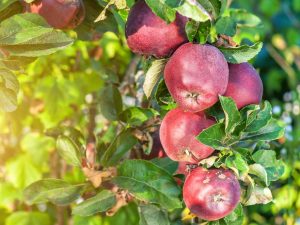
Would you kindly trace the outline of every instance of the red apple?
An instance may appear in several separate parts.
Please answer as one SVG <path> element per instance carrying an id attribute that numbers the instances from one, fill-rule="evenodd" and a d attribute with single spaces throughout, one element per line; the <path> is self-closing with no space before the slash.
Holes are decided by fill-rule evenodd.
<path id="1" fill-rule="evenodd" d="M 207 170 L 203 168 L 199 167 L 191 172 L 187 177 L 183 187 L 183 198 L 186 205 L 189 210 L 200 218 L 205 220 L 212 221 L 220 219 L 230 214 L 236 207 L 240 200 L 240 194 L 241 194 L 239 182 L 235 176 L 230 170 L 220 169 L 211 169 Z"/>
<path id="2" fill-rule="evenodd" d="M 160 139 L 163 147 L 168 157 L 175 161 L 183 161 L 192 163 L 196 163 L 202 159 L 206 158 L 213 153 L 214 149 L 201 143 L 201 142 L 196 139 L 196 136 L 200 134 L 203 129 L 207 128 L 215 123 L 215 121 L 206 117 L 205 113 L 199 113 L 195 114 L 190 112 L 186 112 L 179 108 L 177 108 L 168 112 L 164 118 L 161 124 L 160 131 Z"/>
<path id="3" fill-rule="evenodd" d="M 186 176 L 188 175 L 193 168 L 197 167 L 197 164 L 193 164 L 189 162 L 185 162 L 181 161 L 178 163 L 178 167 L 176 172 L 174 173 L 177 174 L 182 174 Z"/>
<path id="4" fill-rule="evenodd" d="M 165 67 L 164 76 L 167 87 L 170 93 L 180 107 L 187 111 L 196 112 L 205 110 L 215 104 L 218 100 L 218 96 L 224 94 L 227 87 L 229 74 L 228 65 L 222 53 L 214 46 L 188 43 L 179 47 L 172 56 Z"/>
<path id="5" fill-rule="evenodd" d="M 82 0 L 37 0 L 31 3 L 24 3 L 26 12 L 38 14 L 45 18 L 49 25 L 55 28 L 60 29 L 72 29 L 79 25 L 83 21 L 85 14 L 84 5 Z"/>
<path id="6" fill-rule="evenodd" d="M 263 85 L 260 77 L 253 66 L 247 63 L 243 63 L 241 64 L 229 64 L 229 81 L 227 89 L 225 96 L 232 97 L 236 104 L 239 109 L 240 109 L 250 104 L 259 104 L 261 101 L 263 93 Z"/>
<path id="7" fill-rule="evenodd" d="M 154 56 L 158 58 L 168 57 L 182 44 L 187 41 L 185 30 L 185 25 L 188 19 L 178 14 L 177 14 L 174 22 L 168 24 L 163 20 L 159 17 L 155 15 L 145 2 L 146 1 L 140 0 L 131 8 L 128 18 L 126 26 L 126 36 L 128 45 L 131 50 L 136 53 L 148 56 Z"/>

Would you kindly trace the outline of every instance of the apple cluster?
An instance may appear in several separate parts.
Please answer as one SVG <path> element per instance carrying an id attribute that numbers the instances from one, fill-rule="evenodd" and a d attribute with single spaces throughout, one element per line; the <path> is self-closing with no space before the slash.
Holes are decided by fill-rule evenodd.
<path id="1" fill-rule="evenodd" d="M 36 0 L 30 3 L 27 3 L 23 0 L 21 1 L 24 7 L 24 11 L 28 13 L 33 13 L 38 14 L 44 18 L 48 23 L 51 26 L 58 29 L 73 29 L 79 25 L 83 21 L 85 17 L 85 9 L 82 0 Z"/>
<path id="2" fill-rule="evenodd" d="M 175 21 L 169 24 L 154 14 L 144 1 L 140 0 L 131 8 L 126 27 L 126 35 L 128 46 L 133 52 L 146 56 L 153 56 L 157 58 L 165 58 L 170 57 L 164 69 L 164 80 L 171 95 L 179 107 L 168 112 L 161 123 L 160 132 L 160 140 L 167 156 L 181 165 L 190 164 L 196 164 L 187 175 L 183 188 L 183 199 L 190 211 L 200 218 L 210 221 L 218 220 L 230 214 L 240 201 L 240 185 L 235 175 L 229 169 L 206 169 L 198 166 L 199 162 L 213 154 L 214 149 L 201 143 L 196 138 L 202 131 L 216 123 L 215 119 L 206 115 L 205 111 L 217 103 L 220 95 L 231 97 L 240 109 L 250 104 L 259 104 L 262 98 L 263 86 L 260 77 L 254 68 L 249 63 L 235 64 L 228 64 L 222 52 L 213 45 L 205 44 L 189 43 L 185 31 L 185 25 L 189 19 L 177 14 Z"/>

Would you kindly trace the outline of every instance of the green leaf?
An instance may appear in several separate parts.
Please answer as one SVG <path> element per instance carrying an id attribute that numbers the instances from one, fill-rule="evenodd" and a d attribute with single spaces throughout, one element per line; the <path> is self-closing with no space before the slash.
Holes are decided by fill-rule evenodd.
<path id="1" fill-rule="evenodd" d="M 197 0 L 201 3 L 199 4 L 202 4 L 204 8 L 205 7 L 208 12 L 212 14 L 215 19 L 220 15 L 222 6 L 222 1 L 224 0 Z"/>
<path id="2" fill-rule="evenodd" d="M 85 146 L 86 146 L 85 139 L 83 135 L 79 130 L 72 127 L 62 126 L 58 126 L 60 127 L 56 127 L 48 129 L 45 133 L 46 133 L 46 135 L 57 139 L 59 136 L 63 136 L 67 137 L 72 140 L 75 144 L 77 146 L 84 150 Z"/>
<path id="3" fill-rule="evenodd" d="M 25 14 L 18 14 L 14 16 L 7 19 L 0 24 L 0 47 L 9 52 L 13 56 L 17 56 L 34 57 L 51 54 L 68 46 L 72 44 L 73 40 L 64 33 L 62 31 L 56 30 L 50 27 L 43 18 L 36 14 L 31 14 L 27 13 Z"/>
<path id="4" fill-rule="evenodd" d="M 108 216 L 102 215 L 105 213 L 100 213 L 97 215 L 89 217 L 84 217 L 76 216 L 76 215 L 72 217 L 72 221 L 74 221 L 74 224 L 72 222 L 72 225 L 123 225 L 138 225 L 139 223 L 139 218 L 138 209 L 135 203 L 129 203 L 128 205 L 119 209 L 117 213 L 113 216 Z"/>
<path id="5" fill-rule="evenodd" d="M 217 22 L 215 26 L 218 34 L 222 34 L 233 37 L 236 33 L 236 27 L 237 25 L 235 21 L 230 17 L 221 17 Z"/>
<path id="6" fill-rule="evenodd" d="M 217 122 L 223 122 L 225 117 L 225 115 L 223 111 L 221 106 L 220 101 L 218 102 L 213 106 L 206 110 L 207 115 L 211 116 L 215 118 Z"/>
<path id="7" fill-rule="evenodd" d="M 139 225 L 170 225 L 170 224 L 167 212 L 154 205 L 149 204 L 147 205 L 140 205 L 139 208 L 140 220 Z"/>
<path id="8" fill-rule="evenodd" d="M 103 88 L 100 94 L 99 103 L 101 112 L 105 118 L 106 117 L 109 120 L 113 120 L 111 121 L 117 120 L 119 119 L 119 115 L 122 111 L 123 107 L 122 98 L 118 88 L 113 85 L 108 85 L 107 87 Z"/>
<path id="9" fill-rule="evenodd" d="M 238 170 L 239 174 L 243 174 L 248 172 L 249 168 L 247 162 L 243 157 L 242 155 L 236 152 L 234 152 L 234 154 L 226 158 L 225 163 L 227 167 L 232 169 L 234 170 Z"/>
<path id="10" fill-rule="evenodd" d="M 145 80 L 143 85 L 143 89 L 146 96 L 148 98 L 150 97 L 155 86 L 158 82 L 160 79 L 167 61 L 166 59 L 161 59 L 153 61 L 145 76 Z"/>
<path id="11" fill-rule="evenodd" d="M 175 105 L 176 108 L 176 104 L 174 100 L 171 96 L 163 79 L 159 82 L 159 83 L 156 89 L 155 96 L 155 98 L 158 104 L 161 105 Z"/>
<path id="12" fill-rule="evenodd" d="M 158 113 L 156 110 L 149 108 L 131 107 L 121 113 L 119 117 L 120 117 L 120 120 L 126 123 L 131 126 L 140 126 L 145 122 L 154 117 L 158 115 Z"/>
<path id="13" fill-rule="evenodd" d="M 230 16 L 236 22 L 238 26 L 243 27 L 257 27 L 261 22 L 260 18 L 256 16 L 255 15 L 250 13 L 243 9 L 231 9 L 229 10 Z"/>
<path id="14" fill-rule="evenodd" d="M 164 0 L 165 4 L 172 8 L 176 8 L 180 6 L 185 2 L 181 0 Z"/>
<path id="15" fill-rule="evenodd" d="M 108 148 L 103 155 L 101 159 L 102 165 L 105 166 L 110 166 L 114 165 L 130 150 L 138 143 L 137 139 L 133 136 L 130 129 L 126 129 L 128 130 L 123 131 L 116 137 Z"/>
<path id="16" fill-rule="evenodd" d="M 119 0 L 109 0 L 106 4 L 106 5 L 103 9 L 99 15 L 94 21 L 96 23 L 100 21 L 102 21 L 106 19 L 106 13 L 111 5 L 113 5 Z"/>
<path id="17" fill-rule="evenodd" d="M 172 22 L 174 21 L 176 17 L 176 13 L 175 9 L 170 8 L 165 2 L 164 0 L 145 0 L 147 4 L 155 14 L 168 23 Z"/>
<path id="18" fill-rule="evenodd" d="M 118 33 L 118 25 L 114 16 L 114 14 L 109 11 L 107 11 L 105 15 L 106 19 L 98 22 L 96 23 L 94 22 L 97 17 L 99 13 L 105 8 L 100 5 L 98 1 L 83 1 L 85 9 L 85 18 L 83 22 L 78 26 L 74 29 L 77 33 L 78 34 L 78 38 L 82 40 L 92 41 L 95 36 L 102 36 L 105 32 L 110 31 L 116 33 Z"/>
<path id="19" fill-rule="evenodd" d="M 80 167 L 81 165 L 81 160 L 82 154 L 79 146 L 76 145 L 69 137 L 61 135 L 61 136 L 58 137 L 56 144 L 57 149 L 60 156 L 68 163 L 72 165 Z"/>
<path id="20" fill-rule="evenodd" d="M 118 10 L 119 9 L 125 9 L 127 5 L 126 0 L 115 0 L 115 4 Z"/>
<path id="21" fill-rule="evenodd" d="M 73 208 L 72 213 L 73 215 L 86 216 L 90 216 L 100 212 L 104 212 L 111 208 L 116 204 L 116 200 L 115 195 L 111 192 L 107 190 L 103 190 L 100 192 L 95 196 L 86 200 Z"/>
<path id="22" fill-rule="evenodd" d="M 263 166 L 267 174 L 269 182 L 270 181 L 275 181 L 279 179 L 282 176 L 284 172 L 284 168 L 285 168 L 283 163 L 281 160 L 277 160 L 275 151 L 269 150 L 259 150 L 253 154 L 252 157 L 255 162 Z"/>
<path id="23" fill-rule="evenodd" d="M 248 105 L 240 110 L 241 120 L 241 122 L 236 129 L 236 132 L 240 132 L 242 131 L 250 124 L 255 120 L 258 113 L 259 113 L 260 107 L 259 105 Z"/>
<path id="24" fill-rule="evenodd" d="M 19 211 L 11 214 L 6 220 L 6 221 L 5 225 L 51 225 L 52 223 L 50 218 L 48 214 L 47 213 L 37 212 L 34 211 L 30 212 Z"/>
<path id="25" fill-rule="evenodd" d="M 198 33 L 196 36 L 196 41 L 200 43 L 201 44 L 205 44 L 207 41 L 211 31 L 211 21 L 208 20 L 204 22 L 199 22 L 199 26 Z"/>
<path id="26" fill-rule="evenodd" d="M 198 140 L 204 144 L 218 150 L 223 150 L 227 147 L 224 142 L 224 137 L 226 136 L 225 131 L 225 127 L 223 123 L 218 123 L 208 128 L 203 130 L 197 137 Z"/>
<path id="27" fill-rule="evenodd" d="M 247 206 L 251 205 L 262 204 L 266 204 L 272 201 L 273 197 L 272 198 L 272 194 L 269 188 L 265 187 L 263 187 L 256 185 L 251 191 L 250 198 L 243 204 Z"/>
<path id="28" fill-rule="evenodd" d="M 0 22 L 1 22 L 6 19 L 16 14 L 22 13 L 24 11 L 24 7 L 23 6 L 19 0 L 1 0 L 0 3 Z"/>
<path id="29" fill-rule="evenodd" d="M 210 168 L 210 167 L 214 166 L 215 162 L 217 161 L 215 160 L 221 159 L 217 156 L 210 156 L 210 157 L 203 159 L 199 162 L 202 166 L 203 165 L 204 168 Z"/>
<path id="30" fill-rule="evenodd" d="M 37 59 L 34 57 L 21 57 L 17 56 L 3 57 L 3 59 L 0 55 L 0 68 L 7 69 L 15 71 L 23 69 L 26 66 L 31 63 L 35 61 Z"/>
<path id="31" fill-rule="evenodd" d="M 247 120 L 247 126 L 244 132 L 255 132 L 267 125 L 272 118 L 272 108 L 271 104 L 267 101 L 265 101 L 264 104 L 263 108 L 258 112 L 254 114 L 256 116 L 251 119 L 252 120 Z"/>
<path id="32" fill-rule="evenodd" d="M 182 5 L 177 8 L 177 11 L 182 15 L 192 19 L 199 22 L 203 22 L 211 19 L 211 17 L 207 11 L 198 1 L 190 0 L 186 0 Z"/>
<path id="33" fill-rule="evenodd" d="M 276 152 L 272 150 L 259 150 L 253 154 L 252 157 L 255 162 L 260 164 L 264 166 L 265 167 L 273 167 L 276 163 Z"/>
<path id="34" fill-rule="evenodd" d="M 8 112 L 12 112 L 16 110 L 17 108 L 17 94 L 13 91 L 10 89 L 3 87 L 0 86 L 0 107 L 3 111 Z"/>
<path id="35" fill-rule="evenodd" d="M 285 171 L 285 166 L 282 160 L 277 160 L 274 166 L 272 167 L 267 167 L 265 168 L 267 172 L 268 176 L 268 179 L 271 181 L 276 181 L 282 177 Z"/>
<path id="36" fill-rule="evenodd" d="M 245 128 L 244 132 L 255 132 L 262 128 L 268 124 L 272 118 L 272 107 L 270 103 L 266 101 L 265 101 L 263 109 L 256 114 L 255 117 L 251 123 L 248 122 L 247 125 L 246 130 Z"/>
<path id="37" fill-rule="evenodd" d="M 243 208 L 241 204 L 238 204 L 234 211 L 227 216 L 222 219 L 215 221 L 210 222 L 206 225 L 239 225 L 243 224 L 244 216 Z"/>
<path id="38" fill-rule="evenodd" d="M 255 163 L 257 164 L 253 164 L 249 166 L 249 174 L 252 174 L 256 176 L 262 180 L 266 186 L 269 186 L 270 184 L 270 180 L 268 179 L 268 175 L 266 170 L 262 165 Z"/>
<path id="39" fill-rule="evenodd" d="M 186 27 L 185 28 L 188 38 L 190 42 L 194 42 L 195 41 L 200 43 L 201 44 L 205 44 L 207 41 L 208 37 L 210 33 L 211 27 L 211 22 L 208 20 L 204 22 L 198 22 L 191 20 L 186 23 Z"/>
<path id="40" fill-rule="evenodd" d="M 261 42 L 259 42 L 251 46 L 245 45 L 244 45 L 237 47 L 232 47 L 228 48 L 224 47 L 219 47 L 219 49 L 224 55 L 226 59 L 229 63 L 232 63 L 237 64 L 249 61 L 251 59 L 257 55 L 260 51 L 263 45 Z"/>
<path id="41" fill-rule="evenodd" d="M 244 219 L 244 215 L 243 208 L 241 204 L 238 204 L 234 211 L 223 219 L 226 224 L 231 225 L 240 225 L 242 224 Z"/>
<path id="42" fill-rule="evenodd" d="M 35 204 L 44 203 L 49 201 L 54 204 L 61 205 L 65 205 L 69 204 L 73 202 L 80 197 L 80 195 L 85 186 L 85 184 L 76 185 L 72 185 L 62 180 L 54 179 L 44 179 L 31 184 L 24 191 L 24 196 L 26 201 L 30 204 Z"/>
<path id="43" fill-rule="evenodd" d="M 262 107 L 259 105 L 249 105 L 241 109 L 240 113 L 242 117 L 242 121 L 241 122 L 237 127 L 236 132 L 239 134 L 241 131 L 246 132 L 255 132 L 267 125 L 272 118 L 272 108 L 271 104 L 267 101 L 265 101 Z"/>
<path id="44" fill-rule="evenodd" d="M 233 132 L 236 126 L 240 123 L 241 117 L 241 116 L 233 99 L 229 97 L 225 97 L 221 96 L 219 97 L 221 105 L 225 114 L 225 130 L 226 134 L 229 134 Z"/>
<path id="45" fill-rule="evenodd" d="M 193 20 L 191 20 L 186 23 L 185 29 L 189 42 L 193 42 L 194 41 L 196 36 L 198 32 L 199 27 L 199 23 Z"/>
<path id="46" fill-rule="evenodd" d="M 176 162 L 167 157 L 163 157 L 165 158 L 155 158 L 151 160 L 151 162 L 160 167 L 164 169 L 171 174 L 173 174 L 177 171 L 178 167 L 178 162 Z"/>
<path id="47" fill-rule="evenodd" d="M 181 192 L 175 181 L 171 175 L 163 169 L 148 161 L 140 160 L 128 160 L 121 164 L 118 168 L 118 176 L 112 180 L 115 184 L 122 188 L 127 189 L 131 193 L 137 198 L 141 200 L 146 202 L 159 204 L 168 210 L 172 210 L 181 207 L 181 202 L 179 198 Z"/>
<path id="48" fill-rule="evenodd" d="M 73 216 L 72 217 L 73 225 L 103 225 L 103 219 L 101 215 L 97 215 L 88 217 L 83 217 L 75 215 Z M 123 216 L 123 215 L 124 214 L 120 215 Z"/>
<path id="49" fill-rule="evenodd" d="M 2 0 L 0 3 L 0 11 L 1 11 L 7 8 L 12 4 L 19 1 L 20 0 Z"/>
<path id="50" fill-rule="evenodd" d="M 14 111 L 17 107 L 17 94 L 19 90 L 19 83 L 14 73 L 7 69 L 1 68 L 0 69 L 0 108 L 6 112 L 10 112 Z"/>
<path id="51" fill-rule="evenodd" d="M 285 131 L 283 122 L 278 121 L 274 119 L 270 119 L 272 120 L 265 126 L 256 132 L 248 133 L 243 133 L 241 137 L 242 142 L 243 141 L 247 140 L 254 141 L 268 141 L 275 140 L 283 136 Z"/>

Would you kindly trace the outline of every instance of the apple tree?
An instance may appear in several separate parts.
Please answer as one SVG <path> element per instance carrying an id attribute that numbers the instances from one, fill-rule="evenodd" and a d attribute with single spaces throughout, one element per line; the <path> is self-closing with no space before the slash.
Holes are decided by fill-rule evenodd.
<path id="1" fill-rule="evenodd" d="M 18 197 L 27 210 L 7 219 L 6 224 L 11 225 L 19 216 L 24 221 L 35 220 L 38 225 L 46 221 L 56 220 L 59 225 L 71 221 L 75 224 L 85 224 L 84 221 L 96 221 L 100 224 L 169 224 L 243 224 L 244 216 L 243 209 L 247 206 L 272 202 L 271 183 L 276 181 L 284 174 L 284 163 L 276 155 L 274 148 L 280 144 L 277 140 L 284 136 L 284 123 L 273 115 L 272 104 L 263 98 L 263 84 L 259 74 L 250 62 L 261 50 L 263 42 L 251 42 L 236 37 L 246 27 L 253 28 L 261 23 L 260 19 L 246 10 L 231 8 L 231 1 L 221 0 L 159 0 L 126 0 L 16 0 L 0 2 L 0 59 L 1 73 L 0 106 L 6 115 L 17 115 L 19 127 L 13 131 L 18 133 L 22 141 L 16 143 L 23 149 L 28 149 L 16 163 L 11 163 L 8 171 L 23 167 L 14 183 L 24 190 Z M 44 206 L 44 211 L 50 211 L 58 204 L 56 219 L 50 218 L 36 210 Z M 23 137 L 29 131 L 35 131 L 34 137 L 27 140 Z M 45 149 L 45 157 L 32 149 Z M 47 168 L 43 172 L 37 171 L 37 167 Z M 74 217 L 69 219 L 66 214 Z M 27 118 L 27 114 L 34 118 Z"/>

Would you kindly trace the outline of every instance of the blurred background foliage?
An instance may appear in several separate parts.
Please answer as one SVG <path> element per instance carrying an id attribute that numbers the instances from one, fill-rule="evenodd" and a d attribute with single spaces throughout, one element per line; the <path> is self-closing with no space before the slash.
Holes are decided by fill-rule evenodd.
<path id="1" fill-rule="evenodd" d="M 264 98 L 270 100 L 274 107 L 274 114 L 283 119 L 287 125 L 285 138 L 280 141 L 283 146 L 278 146 L 278 152 L 286 163 L 286 173 L 279 182 L 273 186 L 274 202 L 266 205 L 248 207 L 247 212 L 247 224 L 300 224 L 300 137 L 300 122 L 299 118 L 300 112 L 300 29 L 300 1 L 296 0 L 281 0 L 241 1 L 233 1 L 233 7 L 242 8 L 257 15 L 262 21 L 261 25 L 251 31 L 246 29 L 241 31 L 240 38 L 246 40 L 261 40 L 265 43 L 261 52 L 253 62 L 256 68 L 260 69 L 260 74 L 264 83 Z"/>
<path id="2" fill-rule="evenodd" d="M 20 82 L 19 107 L 14 113 L 0 113 L 0 224 L 9 225 L 50 225 L 54 224 L 95 225 L 133 225 L 138 224 L 138 216 L 137 207 L 133 204 L 123 208 L 114 216 L 109 218 L 99 215 L 88 218 L 72 217 L 68 207 L 60 207 L 49 204 L 43 204 L 36 206 L 26 205 L 23 201 L 22 191 L 29 184 L 43 177 L 62 178 L 71 183 L 79 183 L 84 181 L 84 176 L 78 169 L 69 167 L 57 156 L 54 140 L 44 134 L 45 129 L 60 125 L 67 125 L 80 129 L 88 138 L 90 125 L 94 127 L 98 136 L 98 142 L 104 145 L 115 135 L 115 124 L 108 126 L 107 121 L 102 117 L 97 103 L 101 94 L 101 90 L 109 84 L 119 84 L 127 74 L 133 61 L 137 61 L 136 56 L 132 55 L 126 45 L 124 35 L 124 20 L 127 11 L 121 11 L 119 15 L 113 14 L 118 21 L 118 28 L 114 27 L 115 33 L 103 31 L 112 27 L 109 20 L 100 28 L 96 27 L 95 32 L 101 35 L 86 35 L 82 32 L 78 34 L 81 39 L 92 39 L 92 41 L 76 41 L 74 45 L 64 50 L 50 56 L 40 58 L 17 75 Z M 291 225 L 300 223 L 300 64 L 300 0 L 267 0 L 253 1 L 235 0 L 231 3 L 233 8 L 246 9 L 259 17 L 262 21 L 255 25 L 256 29 L 243 27 L 235 39 L 238 43 L 262 40 L 264 44 L 262 51 L 252 62 L 259 71 L 264 82 L 264 98 L 270 101 L 274 106 L 274 114 L 285 121 L 287 128 L 286 136 L 279 141 L 283 144 L 276 149 L 286 163 L 286 172 L 282 179 L 273 186 L 274 202 L 266 205 L 247 207 L 245 224 L 286 224 Z M 134 100 L 125 86 L 121 86 L 125 104 L 130 105 Z M 95 116 L 96 124 L 90 124 L 90 116 Z"/>

